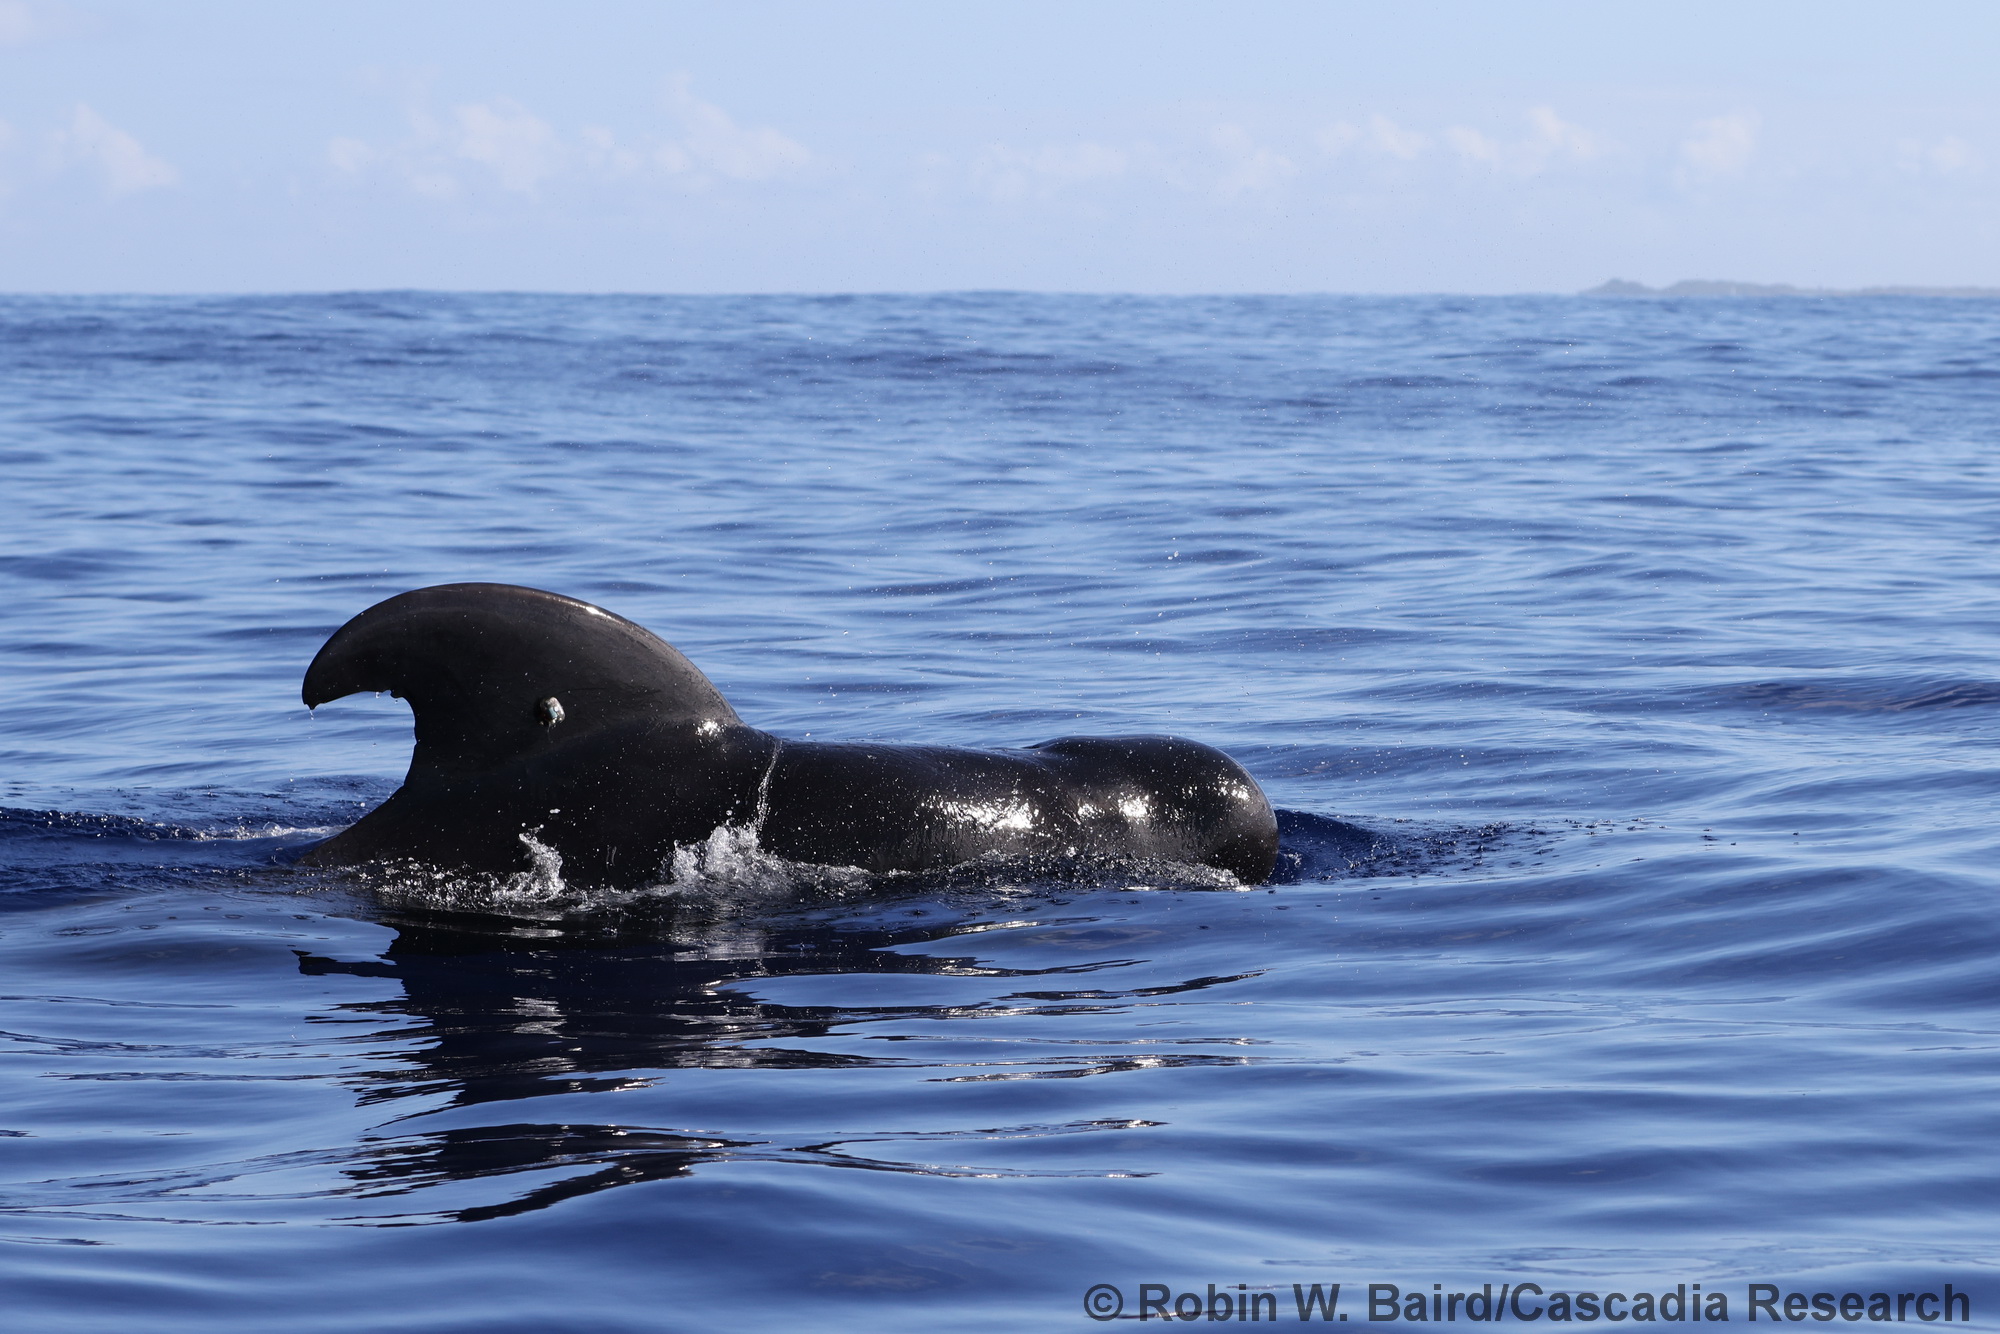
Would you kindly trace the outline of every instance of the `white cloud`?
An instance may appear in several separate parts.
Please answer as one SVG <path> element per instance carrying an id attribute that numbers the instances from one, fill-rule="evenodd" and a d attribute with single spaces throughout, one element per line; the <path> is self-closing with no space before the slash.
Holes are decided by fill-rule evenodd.
<path id="1" fill-rule="evenodd" d="M 1460 156 L 1468 161 L 1498 166 L 1505 155 L 1502 146 L 1478 131 L 1464 127 L 1454 126 L 1444 132 L 1445 139 Z"/>
<path id="2" fill-rule="evenodd" d="M 503 189 L 520 193 L 533 193 L 541 181 L 557 168 L 561 151 L 554 129 L 513 102 L 502 99 L 497 105 L 473 104 L 456 107 L 457 141 L 454 147 L 457 156 L 490 166 Z"/>
<path id="3" fill-rule="evenodd" d="M 52 145 L 57 162 L 82 164 L 96 168 L 107 193 L 116 196 L 176 185 L 180 176 L 172 165 L 148 152 L 134 136 L 110 123 L 86 104 L 77 105 L 69 128 L 52 135 Z"/>
<path id="4" fill-rule="evenodd" d="M 1404 128 L 1386 116 L 1376 113 L 1369 116 L 1362 127 L 1344 120 L 1322 128 L 1314 136 L 1315 143 L 1325 154 L 1337 156 L 1355 147 L 1407 161 L 1413 160 L 1426 151 L 1430 144 L 1429 136 L 1419 131 Z"/>
<path id="5" fill-rule="evenodd" d="M 0 0 L 0 47 L 24 44 L 43 34 L 42 26 L 30 5 L 21 0 Z"/>
<path id="6" fill-rule="evenodd" d="M 1976 169 L 1979 164 L 1977 154 L 1964 140 L 1954 136 L 1945 136 L 1934 141 L 1907 139 L 1898 142 L 1900 164 L 1904 171 L 1921 174 L 1951 175 Z"/>
<path id="7" fill-rule="evenodd" d="M 1024 150 L 1001 144 L 990 145 L 971 168 L 975 189 L 1005 203 L 1033 197 L 1049 197 L 1065 187 L 1124 175 L 1132 161 L 1131 153 L 1085 140 L 1074 144 L 1050 145 Z M 946 166 L 947 160 L 941 158 L 930 166 Z"/>
<path id="8" fill-rule="evenodd" d="M 1449 127 L 1442 136 L 1464 161 L 1525 176 L 1535 175 L 1564 160 L 1583 161 L 1599 156 L 1605 149 L 1597 136 L 1562 119 L 1552 108 L 1544 106 L 1530 109 L 1525 115 L 1530 127 L 1526 138 L 1513 142 L 1500 142 L 1477 130 L 1461 126 Z"/>
<path id="9" fill-rule="evenodd" d="M 1742 112 L 1699 121 L 1693 128 L 1695 133 L 1680 145 L 1680 155 L 1686 171 L 1709 176 L 1730 176 L 1742 174 L 1756 150 L 1758 123 L 1756 117 Z"/>
<path id="10" fill-rule="evenodd" d="M 743 127 L 720 108 L 692 95 L 683 76 L 670 82 L 667 99 L 676 133 L 623 136 L 604 126 L 587 126 L 567 135 L 510 98 L 459 105 L 442 121 L 418 105 L 409 111 L 410 134 L 399 144 L 377 145 L 349 137 L 335 137 L 326 145 L 327 161 L 342 174 L 357 176 L 380 170 L 398 178 L 413 192 L 434 199 L 453 199 L 463 192 L 464 163 L 478 164 L 501 190 L 534 196 L 558 180 L 641 183 L 647 180 L 671 181 L 683 189 L 705 189 L 719 181 L 760 182 L 792 175 L 813 161 L 805 146 L 774 129 Z"/>
<path id="11" fill-rule="evenodd" d="M 577 135 L 580 162 L 588 173 L 607 179 L 656 177 L 670 179 L 684 189 L 703 190 L 721 181 L 755 183 L 795 176 L 813 162 L 813 154 L 797 141 L 770 127 L 743 127 L 719 107 L 693 95 L 683 74 L 669 82 L 666 99 L 678 132 L 670 137 L 645 134 L 622 140 L 613 130 L 599 126 L 586 127 Z"/>
<path id="12" fill-rule="evenodd" d="M 761 181 L 788 174 L 806 165 L 812 155 L 800 144 L 772 128 L 741 128 L 720 107 L 698 100 L 689 90 L 687 76 L 677 76 L 670 85 L 669 100 L 682 122 L 685 137 L 675 147 L 688 166 L 698 165 L 735 181 Z"/>
<path id="13" fill-rule="evenodd" d="M 586 126 L 578 132 L 577 138 L 581 146 L 581 161 L 586 171 L 600 176 L 621 177 L 635 175 L 647 165 L 647 154 L 619 143 L 614 132 L 608 128 L 599 126 Z"/>
<path id="14" fill-rule="evenodd" d="M 1144 140 L 1121 146 L 1087 140 L 1025 148 L 1004 144 L 989 144 L 965 170 L 964 179 L 973 191 L 1001 203 L 1053 199 L 1085 187 L 1121 180 L 1140 185 L 1164 186 L 1176 192 L 1229 198 L 1276 189 L 1300 174 L 1291 157 L 1258 140 L 1239 124 L 1213 126 L 1203 140 L 1168 149 Z M 926 173 L 951 172 L 954 159 L 933 152 L 919 162 Z M 937 190 L 934 177 L 920 187 L 930 194 Z"/>
<path id="15" fill-rule="evenodd" d="M 1550 154 L 1567 156 L 1582 160 L 1597 157 L 1604 149 L 1598 137 L 1564 120 L 1549 106 L 1531 108 L 1526 115 L 1536 135 L 1535 143 Z"/>
<path id="16" fill-rule="evenodd" d="M 1418 131 L 1403 128 L 1387 117 L 1378 113 L 1369 117 L 1364 137 L 1367 146 L 1378 152 L 1406 160 L 1413 160 L 1429 148 L 1430 137 Z"/>
<path id="17" fill-rule="evenodd" d="M 1290 130 L 1232 122 L 1213 125 L 1197 137 L 1105 143 L 1086 140 L 1032 147 L 992 143 L 970 161 L 945 152 L 922 157 L 916 189 L 929 196 L 959 188 L 1002 203 L 1077 196 L 1089 185 L 1093 204 L 1111 207 L 1115 199 L 1156 188 L 1223 201 L 1245 201 L 1317 189 L 1331 181 L 1328 158 L 1342 160 L 1338 189 L 1352 190 L 1375 178 L 1410 176 L 1405 166 L 1429 158 L 1448 172 L 1456 164 L 1507 177 L 1524 178 L 1598 159 L 1613 151 L 1610 141 L 1541 105 L 1523 109 L 1512 135 L 1453 125 L 1440 131 L 1403 125 L 1382 113 Z"/>
<path id="18" fill-rule="evenodd" d="M 1241 126 L 1223 125 L 1211 131 L 1210 142 L 1231 159 L 1216 184 L 1217 190 L 1226 196 L 1273 188 L 1297 174 L 1297 168 L 1289 159 L 1270 148 L 1256 143 Z"/>
<path id="19" fill-rule="evenodd" d="M 1407 130 L 1378 111 L 1359 127 L 1349 120 L 1338 120 L 1311 137 L 1325 155 L 1339 156 L 1351 148 L 1361 148 L 1411 162 L 1430 147 L 1430 137 L 1421 130 Z"/>

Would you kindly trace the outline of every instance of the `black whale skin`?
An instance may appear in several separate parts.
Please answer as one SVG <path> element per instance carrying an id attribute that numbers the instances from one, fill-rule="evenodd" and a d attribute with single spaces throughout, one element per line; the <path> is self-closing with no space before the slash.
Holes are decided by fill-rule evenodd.
<path id="1" fill-rule="evenodd" d="M 406 781 L 383 805 L 303 856 L 306 863 L 331 866 L 403 858 L 441 868 L 507 874 L 531 865 L 529 838 L 561 855 L 564 880 L 578 886 L 643 883 L 659 879 L 674 847 L 702 841 L 721 825 L 754 828 L 762 850 L 788 859 L 884 872 L 933 870 L 996 854 L 1106 855 L 1159 858 L 1220 867 L 1248 885 L 1268 878 L 1277 853 L 1276 819 L 1256 782 L 1229 757 L 1209 746 L 1170 737 L 1064 738 L 1013 751 L 782 740 L 743 723 L 710 682 L 680 653 L 633 622 L 572 598 L 507 584 L 453 584 L 405 592 L 357 615 L 328 639 L 307 671 L 301 696 L 310 708 L 359 691 L 390 691 L 412 705 L 417 741 Z"/>

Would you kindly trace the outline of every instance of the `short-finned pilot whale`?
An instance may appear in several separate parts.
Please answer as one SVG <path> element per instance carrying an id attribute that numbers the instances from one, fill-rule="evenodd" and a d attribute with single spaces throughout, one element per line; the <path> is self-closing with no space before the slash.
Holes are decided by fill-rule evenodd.
<path id="1" fill-rule="evenodd" d="M 323 646 L 306 672 L 301 696 L 309 709 L 360 691 L 388 691 L 410 703 L 415 721 L 415 749 L 403 787 L 358 822 L 303 854 L 305 864 L 332 866 L 405 859 L 444 869 L 505 874 L 529 868 L 532 851 L 523 834 L 560 854 L 564 880 L 576 886 L 657 882 L 676 847 L 701 842 L 719 827 L 751 827 L 763 851 L 790 860 L 883 872 L 936 870 L 991 855 L 1043 854 L 1161 859 L 1220 867 L 1247 885 L 1264 881 L 1274 868 L 1278 834 L 1273 811 L 1254 779 L 1214 747 L 1171 737 L 1063 738 L 1012 751 L 785 740 L 744 724 L 707 678 L 674 648 L 631 621 L 574 598 L 511 585 L 462 583 L 420 589 L 385 600 L 350 619 Z"/>

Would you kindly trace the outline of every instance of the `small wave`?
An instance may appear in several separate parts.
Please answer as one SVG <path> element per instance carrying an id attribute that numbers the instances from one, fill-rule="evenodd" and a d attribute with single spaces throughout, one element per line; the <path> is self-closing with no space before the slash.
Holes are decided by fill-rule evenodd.
<path id="1" fill-rule="evenodd" d="M 1771 709 L 1832 710 L 1863 712 L 1901 712 L 1928 709 L 1947 709 L 1987 706 L 2000 703 L 2000 683 L 1984 681 L 1926 683 L 1903 681 L 1854 680 L 1817 682 L 1762 682 L 1725 688 L 1718 694 L 1727 702 Z"/>
<path id="2" fill-rule="evenodd" d="M 303 853 L 343 826 L 283 818 L 282 813 L 186 823 L 133 816 L 43 809 L 0 808 L 0 895 L 13 911 L 81 895 L 88 898 L 117 897 L 185 887 L 190 884 L 280 887 L 297 893 L 302 887 L 293 868 Z"/>
<path id="3" fill-rule="evenodd" d="M 0 837 L 47 837 L 152 841 L 198 839 L 200 832 L 184 826 L 129 816 L 15 808 L 0 808 Z"/>
<path id="4" fill-rule="evenodd" d="M 1432 825 L 1398 819 L 1391 830 L 1372 829 L 1310 812 L 1279 810 L 1280 854 L 1273 884 L 1421 875 L 1470 875 L 1489 870 L 1506 860 L 1517 866 L 1525 857 L 1547 849 L 1530 847 L 1532 840 L 1546 840 L 1549 830 L 1501 821 L 1474 826 Z"/>
<path id="5" fill-rule="evenodd" d="M 689 1129 L 635 1125 L 518 1123 L 365 1138 L 346 1148 L 301 1150 L 113 1175 L 76 1175 L 11 1185 L 0 1204 L 7 1213 L 88 1218 L 141 1205 L 162 1222 L 238 1224 L 267 1221 L 272 1211 L 335 1199 L 364 1202 L 373 1209 L 337 1219 L 348 1226 L 401 1226 L 478 1221 L 524 1214 L 626 1184 L 685 1177 L 701 1165 L 733 1161 L 790 1164 L 952 1178 L 1021 1179 L 1130 1178 L 1151 1174 L 1119 1166 L 1022 1167 L 1008 1164 L 988 1146 L 1026 1139 L 1139 1131 L 1162 1125 L 1157 1121 L 1119 1117 L 1056 1123 L 913 1131 L 839 1131 L 826 1135 L 754 1138 Z M 466 1196 L 469 1188 L 486 1197 L 481 1203 L 430 1203 L 431 1191 Z M 907 1147 L 922 1156 L 885 1157 L 881 1145 Z"/>
<path id="6" fill-rule="evenodd" d="M 0 841 L 15 839 L 92 840 L 147 844 L 170 843 L 240 843 L 292 838 L 327 838 L 344 826 L 336 824 L 295 823 L 266 819 L 244 819 L 231 823 L 199 825 L 121 815 L 0 807 Z"/>

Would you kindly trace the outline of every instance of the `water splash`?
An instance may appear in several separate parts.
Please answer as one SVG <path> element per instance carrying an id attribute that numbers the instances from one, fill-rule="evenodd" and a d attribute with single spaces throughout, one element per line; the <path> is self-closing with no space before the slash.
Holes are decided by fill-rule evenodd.
<path id="1" fill-rule="evenodd" d="M 540 906 L 558 903 L 571 896 L 561 875 L 563 859 L 557 850 L 541 842 L 536 836 L 541 830 L 519 832 L 518 837 L 530 854 L 531 864 L 528 869 L 507 877 L 496 890 L 495 898 L 502 905 Z"/>
<path id="2" fill-rule="evenodd" d="M 703 841 L 676 847 L 667 865 L 670 887 L 689 894 L 740 893 L 764 894 L 792 892 L 806 887 L 859 888 L 875 878 L 860 867 L 824 866 L 793 861 L 762 851 L 758 824 L 743 826 L 720 825 Z"/>

